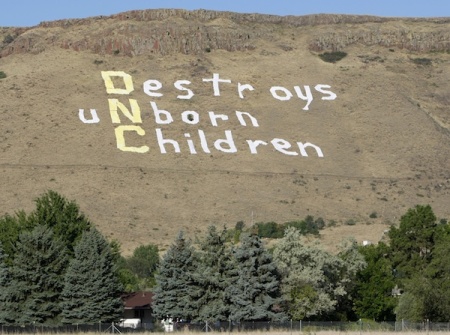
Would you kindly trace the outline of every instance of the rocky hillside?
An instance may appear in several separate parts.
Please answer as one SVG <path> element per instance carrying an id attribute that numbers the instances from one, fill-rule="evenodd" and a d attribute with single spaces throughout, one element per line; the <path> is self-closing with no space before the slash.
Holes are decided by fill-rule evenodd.
<path id="1" fill-rule="evenodd" d="M 277 16 L 224 12 L 171 10 L 127 11 L 113 16 L 43 22 L 36 27 L 0 28 L 0 100 L 0 163 L 2 192 L 0 202 L 4 213 L 33 208 L 33 199 L 50 188 L 78 202 L 83 210 L 108 236 L 120 240 L 126 253 L 141 243 L 155 242 L 165 249 L 179 229 L 198 234 L 211 224 L 233 226 L 243 220 L 247 226 L 259 221 L 285 222 L 313 215 L 338 225 L 323 232 L 325 244 L 333 245 L 341 236 L 354 234 L 358 239 L 379 240 L 388 224 L 395 224 L 407 209 L 417 204 L 430 203 L 439 218 L 450 218 L 450 116 L 449 112 L 450 42 L 450 18 L 412 19 L 339 15 Z"/>

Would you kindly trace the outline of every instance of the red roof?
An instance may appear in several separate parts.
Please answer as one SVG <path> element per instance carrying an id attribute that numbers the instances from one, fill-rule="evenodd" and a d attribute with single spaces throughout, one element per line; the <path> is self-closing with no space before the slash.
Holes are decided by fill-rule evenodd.
<path id="1" fill-rule="evenodd" d="M 122 296 L 122 299 L 124 303 L 124 308 L 127 309 L 150 309 L 151 307 L 152 299 L 153 295 L 151 292 L 139 291 L 141 292 L 136 292 L 125 294 L 127 295 Z"/>

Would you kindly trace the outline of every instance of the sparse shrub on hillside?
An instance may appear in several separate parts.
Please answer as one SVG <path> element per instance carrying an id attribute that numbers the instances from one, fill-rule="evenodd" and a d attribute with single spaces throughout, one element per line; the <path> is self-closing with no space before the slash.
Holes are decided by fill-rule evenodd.
<path id="1" fill-rule="evenodd" d="M 432 60 L 428 58 L 413 58 L 415 59 L 411 59 L 413 63 L 418 64 L 416 65 L 430 66 L 432 64 Z"/>
<path id="2" fill-rule="evenodd" d="M 333 227 L 337 226 L 337 222 L 335 220 L 331 220 L 329 221 L 327 226 L 329 227 Z"/>
<path id="3" fill-rule="evenodd" d="M 96 65 L 99 65 L 104 63 L 104 61 L 102 60 L 95 59 L 93 63 Z"/>
<path id="4" fill-rule="evenodd" d="M 5 72 L 1 71 L 0 72 L 0 79 L 6 78 L 7 76 Z"/>
<path id="5" fill-rule="evenodd" d="M 373 211 L 375 212 L 373 212 L 368 216 L 371 218 L 377 218 L 377 212 Z"/>
<path id="6" fill-rule="evenodd" d="M 347 53 L 345 52 L 340 51 L 337 51 L 333 52 L 325 52 L 321 54 L 319 54 L 319 56 L 323 61 L 331 63 L 335 63 L 347 56 Z"/>
<path id="7" fill-rule="evenodd" d="M 347 225 L 352 226 L 356 224 L 356 221 L 353 219 L 349 219 L 344 223 Z"/>
<path id="8" fill-rule="evenodd" d="M 9 44 L 14 41 L 14 37 L 10 34 L 9 34 L 5 36 L 3 40 L 3 44 Z"/>
<path id="9" fill-rule="evenodd" d="M 299 231 L 301 235 L 306 235 L 310 234 L 315 235 L 319 235 L 319 230 L 325 228 L 325 222 L 323 218 L 314 219 L 314 217 L 310 215 L 307 215 L 304 220 L 293 221 L 289 221 L 282 224 L 279 224 L 275 222 L 260 222 L 255 224 L 253 228 L 258 236 L 262 238 L 281 238 L 285 235 L 285 231 L 288 227 L 292 227 Z"/>

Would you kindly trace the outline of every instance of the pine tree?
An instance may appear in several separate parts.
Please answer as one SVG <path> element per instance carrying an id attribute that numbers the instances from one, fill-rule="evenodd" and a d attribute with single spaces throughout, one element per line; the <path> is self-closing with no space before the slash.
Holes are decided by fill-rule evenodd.
<path id="1" fill-rule="evenodd" d="M 63 283 L 63 275 L 66 268 L 67 258 L 65 252 L 65 246 L 59 239 L 54 239 L 52 231 L 48 228 L 43 226 L 39 226 L 28 232 L 24 232 L 19 235 L 19 239 L 16 245 L 16 252 L 11 269 L 11 281 L 5 292 L 8 296 L 7 315 L 18 324 L 53 324 L 59 321 L 60 310 L 59 301 Z"/>
<path id="2" fill-rule="evenodd" d="M 95 228 L 84 232 L 74 251 L 74 258 L 71 260 L 65 276 L 64 284 L 64 288 L 62 292 L 62 323 L 75 324 L 81 323 L 90 324 L 100 322 L 110 322 L 117 321 L 123 313 L 123 306 L 120 296 L 122 291 L 122 287 L 119 281 L 115 267 L 114 258 L 110 246 L 104 237 Z"/>
<path id="3" fill-rule="evenodd" d="M 166 318 L 168 316 L 174 318 L 180 318 L 186 320 L 191 320 L 198 316 L 198 312 L 196 302 L 200 297 L 200 293 L 198 287 L 193 279 L 193 275 L 196 265 L 196 253 L 190 241 L 185 238 L 183 232 L 180 232 L 172 245 L 163 257 L 159 266 L 159 272 L 156 278 L 156 285 L 154 290 L 153 311 L 155 316 L 160 319 Z"/>
<path id="4" fill-rule="evenodd" d="M 230 306 L 230 319 L 234 321 L 259 321 L 264 320 L 277 321 L 285 318 L 284 313 L 276 309 L 281 305 L 280 280 L 280 276 L 270 254 L 264 247 L 260 238 L 256 235 L 243 235 L 242 242 L 233 252 L 235 263 L 235 270 L 230 273 L 231 282 L 226 291 L 226 298 Z"/>
<path id="5" fill-rule="evenodd" d="M 209 226 L 206 237 L 200 242 L 200 252 L 198 265 L 195 273 L 194 278 L 200 290 L 200 299 L 197 300 L 198 308 L 198 321 L 224 321 L 228 320 L 229 314 L 229 308 L 225 303 L 224 293 L 229 284 L 228 274 L 229 270 L 231 255 L 226 244 L 227 230 L 225 229 L 219 234 L 214 226 Z"/>

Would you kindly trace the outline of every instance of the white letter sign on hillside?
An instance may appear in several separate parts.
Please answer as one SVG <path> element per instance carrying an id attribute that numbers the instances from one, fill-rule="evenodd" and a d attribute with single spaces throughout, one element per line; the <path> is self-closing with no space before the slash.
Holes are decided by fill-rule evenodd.
<path id="1" fill-rule="evenodd" d="M 106 90 L 109 114 L 113 125 L 117 149 L 124 152 L 143 154 L 150 152 L 153 147 L 163 154 L 177 154 L 185 152 L 191 155 L 209 154 L 215 151 L 225 154 L 234 154 L 240 151 L 246 151 L 252 155 L 270 151 L 290 157 L 312 157 L 323 158 L 324 154 L 319 146 L 310 142 L 298 141 L 290 141 L 277 137 L 270 139 L 258 139 L 254 138 L 236 141 L 232 130 L 228 129 L 220 130 L 219 138 L 214 138 L 206 130 L 198 127 L 202 124 L 204 128 L 206 123 L 210 127 L 220 129 L 231 127 L 238 129 L 244 132 L 248 128 L 259 128 L 260 124 L 254 112 L 247 112 L 235 110 L 231 115 L 209 110 L 201 113 L 190 109 L 176 113 L 165 109 L 164 104 L 163 83 L 156 79 L 148 79 L 142 85 L 142 91 L 153 100 L 146 103 L 149 108 L 143 113 L 138 101 L 129 96 L 135 90 L 132 75 L 122 71 L 102 71 L 101 75 Z M 281 103 L 294 99 L 302 100 L 305 104 L 301 110 L 309 111 L 315 95 L 320 94 L 323 101 L 331 101 L 337 98 L 330 85 L 316 84 L 312 90 L 310 85 L 296 86 L 289 88 L 278 85 L 271 86 L 268 93 L 277 101 Z M 213 73 L 212 78 L 202 78 L 201 83 L 212 85 L 212 96 L 221 98 L 221 88 L 236 87 L 239 99 L 251 98 L 254 87 L 247 83 L 243 84 L 239 82 L 235 85 L 231 79 L 223 79 L 219 73 Z M 190 80 L 184 79 L 178 79 L 172 85 L 178 92 L 175 99 L 188 100 L 195 96 L 195 88 Z M 100 122 L 96 109 L 90 109 L 90 118 L 86 117 L 84 109 L 79 109 L 79 119 L 85 124 L 95 124 Z M 180 122 L 186 125 L 182 134 L 175 134 L 169 130 L 172 125 Z M 156 127 L 153 132 L 146 132 L 143 127 L 150 118 Z M 240 125 L 236 128 L 236 122 Z M 123 98 L 128 95 L 128 99 Z"/>

